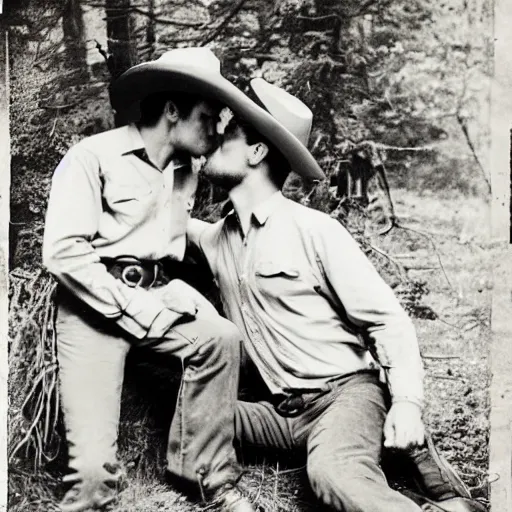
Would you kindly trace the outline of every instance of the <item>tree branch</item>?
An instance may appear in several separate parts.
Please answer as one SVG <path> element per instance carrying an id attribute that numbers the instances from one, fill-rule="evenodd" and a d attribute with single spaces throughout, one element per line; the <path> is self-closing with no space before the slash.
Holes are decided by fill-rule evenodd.
<path id="1" fill-rule="evenodd" d="M 342 17 L 340 15 L 332 13 L 327 15 L 313 17 L 309 16 L 307 16 L 299 15 L 295 18 L 299 20 L 312 21 L 325 21 L 329 19 L 336 19 L 341 22 L 342 21 Z"/>
<path id="2" fill-rule="evenodd" d="M 157 23 L 177 26 L 191 28 L 199 28 L 204 26 L 206 24 L 203 22 L 195 22 L 182 20 L 178 20 L 170 18 L 160 17 L 154 14 L 149 11 L 142 9 L 143 3 L 138 5 L 132 5 L 122 12 L 136 13 L 145 16 L 153 20 Z M 101 2 L 88 2 L 87 5 L 93 7 L 106 7 L 106 4 Z"/>
<path id="3" fill-rule="evenodd" d="M 396 223 L 395 226 L 404 230 L 416 233 L 426 238 L 430 243 L 435 253 L 439 263 L 440 267 L 449 286 L 453 291 L 454 289 L 444 267 L 442 260 L 436 245 L 432 237 L 428 234 L 422 231 L 408 227 L 401 225 L 403 224 Z"/>
<path id="4" fill-rule="evenodd" d="M 168 18 L 159 17 L 153 14 L 148 11 L 138 8 L 131 7 L 130 11 L 147 17 L 151 19 L 157 23 L 177 26 L 191 28 L 198 28 L 203 27 L 207 24 L 204 22 L 192 22 L 179 20 Z"/>
<path id="5" fill-rule="evenodd" d="M 362 4 L 357 10 L 347 15 L 351 18 L 359 16 L 364 13 L 366 15 L 366 11 L 376 3 L 379 3 L 379 0 L 368 0 Z"/>
<path id="6" fill-rule="evenodd" d="M 44 109 L 55 110 L 62 110 L 74 107 L 80 103 L 79 101 L 78 101 L 67 104 L 59 105 L 45 105 L 43 104 L 39 106 Z"/>
<path id="7" fill-rule="evenodd" d="M 394 258 L 386 252 L 377 246 L 368 242 L 366 242 L 370 248 L 370 249 L 379 254 L 383 256 L 391 262 L 398 270 L 402 278 L 408 281 L 409 279 L 407 272 L 404 266 Z"/>
<path id="8" fill-rule="evenodd" d="M 375 4 L 379 2 L 379 0 L 366 0 L 358 9 L 352 12 L 343 12 L 345 18 L 339 14 L 333 13 L 328 14 L 319 16 L 306 16 L 300 15 L 296 17 L 296 19 L 310 21 L 325 21 L 331 19 L 337 19 L 340 23 L 346 18 L 352 18 L 357 17 L 363 14 L 366 14 L 367 10 Z"/>
<path id="9" fill-rule="evenodd" d="M 479 168 L 484 179 L 487 184 L 489 193 L 491 193 L 491 186 L 490 181 L 486 172 L 476 152 L 476 150 L 473 144 L 468 130 L 467 125 L 463 117 L 458 113 L 457 113 L 456 117 L 459 125 L 466 139 L 466 141 Z"/>
<path id="10" fill-rule="evenodd" d="M 197 43 L 199 36 L 185 37 L 169 37 L 171 36 L 164 38 L 160 39 L 159 43 L 164 44 L 173 44 L 186 42 L 187 43 Z"/>
<path id="11" fill-rule="evenodd" d="M 240 0 L 231 11 L 215 29 L 207 36 L 201 41 L 200 46 L 204 46 L 212 41 L 223 31 L 226 26 L 238 13 L 242 8 L 246 2 L 246 0 Z"/>
<path id="12" fill-rule="evenodd" d="M 98 51 L 102 56 L 107 64 L 108 64 L 108 56 L 107 52 L 103 49 L 102 45 L 95 39 L 96 46 L 95 46 Z"/>

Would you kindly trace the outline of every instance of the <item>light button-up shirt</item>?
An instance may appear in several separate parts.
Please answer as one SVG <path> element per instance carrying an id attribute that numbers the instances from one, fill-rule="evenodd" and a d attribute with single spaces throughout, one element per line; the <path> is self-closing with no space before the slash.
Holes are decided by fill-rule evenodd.
<path id="1" fill-rule="evenodd" d="M 48 206 L 43 245 L 43 262 L 64 286 L 90 306 L 105 316 L 113 319 L 126 330 L 137 337 L 145 336 L 156 317 L 165 309 L 164 304 L 148 291 L 129 287 L 108 273 L 100 258 L 131 256 L 142 259 L 157 260 L 165 257 L 182 260 L 186 244 L 186 231 L 197 183 L 197 176 L 193 173 L 189 162 L 174 160 L 164 169 L 159 169 L 149 161 L 142 139 L 136 125 L 129 125 L 86 138 L 71 148 L 61 161 L 54 174 Z"/>
<path id="2" fill-rule="evenodd" d="M 321 212 L 299 205 L 277 193 L 253 211 L 251 226 L 245 239 L 235 212 L 231 213 L 214 225 L 191 223 L 191 237 L 202 249 L 218 283 L 226 316 L 237 325 L 243 334 L 246 349 L 272 393 L 278 393 L 289 390 L 320 388 L 331 379 L 354 372 L 374 368 L 376 359 L 385 370 L 393 399 L 422 402 L 423 394 L 422 380 L 423 369 L 414 327 L 392 291 L 379 275 L 352 237 L 338 221 Z"/>

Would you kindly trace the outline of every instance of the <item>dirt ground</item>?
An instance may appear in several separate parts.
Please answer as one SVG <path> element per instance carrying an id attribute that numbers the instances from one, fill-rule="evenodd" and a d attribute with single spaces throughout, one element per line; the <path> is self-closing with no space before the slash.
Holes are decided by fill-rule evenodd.
<path id="1" fill-rule="evenodd" d="M 373 238 L 370 242 L 392 258 L 394 262 L 408 268 L 411 277 L 425 281 L 430 292 L 422 300 L 438 315 L 436 320 L 415 320 L 426 371 L 426 405 L 425 418 L 436 444 L 442 453 L 458 470 L 475 497 L 487 504 L 488 492 L 489 383 L 490 298 L 492 289 L 491 270 L 493 250 L 489 238 L 488 206 L 482 199 L 461 197 L 460 193 L 447 193 L 442 197 L 426 192 L 420 196 L 417 192 L 395 189 L 392 193 L 400 226 L 387 235 Z M 163 466 L 165 431 L 160 430 L 153 446 L 147 446 L 155 436 L 150 434 L 138 448 L 145 456 L 124 450 L 131 442 L 121 439 L 121 451 L 128 468 L 129 486 L 121 495 L 119 503 L 110 509 L 114 512 L 196 512 L 208 509 L 201 503 L 195 503 L 169 487 L 163 479 Z M 243 484 L 251 498 L 266 512 L 304 512 L 322 509 L 308 487 L 303 460 L 278 459 L 271 455 L 259 454 L 246 460 L 249 465 Z M 43 491 L 15 499 L 11 511 L 56 510 L 51 495 L 60 489 L 57 480 L 49 479 Z M 124 435 L 142 438 L 141 432 L 132 424 L 132 432 Z"/>

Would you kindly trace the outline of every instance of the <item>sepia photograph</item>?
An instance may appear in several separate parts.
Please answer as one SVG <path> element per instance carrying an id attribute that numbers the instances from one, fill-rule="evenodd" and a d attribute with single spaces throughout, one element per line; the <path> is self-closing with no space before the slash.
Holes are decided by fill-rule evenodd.
<path id="1" fill-rule="evenodd" d="M 503 0 L 58 0 L 4 1 L 0 11 L 0 219 L 2 309 L 0 313 L 4 421 L 2 472 L 7 512 L 314 512 L 512 512 L 512 332 L 511 171 L 512 68 L 501 67 L 512 44 L 507 28 L 512 13 Z"/>

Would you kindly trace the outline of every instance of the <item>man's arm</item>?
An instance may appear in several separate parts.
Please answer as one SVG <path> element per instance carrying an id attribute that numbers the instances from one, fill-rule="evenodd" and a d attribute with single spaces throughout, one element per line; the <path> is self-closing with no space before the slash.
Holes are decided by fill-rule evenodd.
<path id="1" fill-rule="evenodd" d="M 163 303 L 156 297 L 144 289 L 129 287 L 108 273 L 91 243 L 98 230 L 99 220 L 102 213 L 102 188 L 99 165 L 96 157 L 85 149 L 75 146 L 65 156 L 55 171 L 48 205 L 43 243 L 43 263 L 48 269 L 67 289 L 105 317 L 110 318 L 131 334 L 142 339 L 151 329 L 157 335 L 169 328 L 176 319 L 176 314 L 166 309 Z"/>
<path id="2" fill-rule="evenodd" d="M 195 218 L 191 218 L 188 222 L 187 227 L 187 240 L 193 244 L 193 245 L 201 250 L 200 241 L 201 236 L 207 228 L 211 226 L 211 224 L 207 222 Z"/>
<path id="3" fill-rule="evenodd" d="M 423 428 L 421 421 L 421 408 L 423 404 L 423 367 L 414 326 L 391 289 L 383 280 L 356 242 L 344 227 L 335 219 L 328 219 L 323 223 L 318 223 L 315 230 L 318 259 L 325 276 L 338 298 L 349 320 L 363 332 L 369 345 L 373 347 L 379 362 L 386 372 L 393 405 L 388 416 L 385 430 L 387 445 L 399 447 L 422 442 Z"/>

